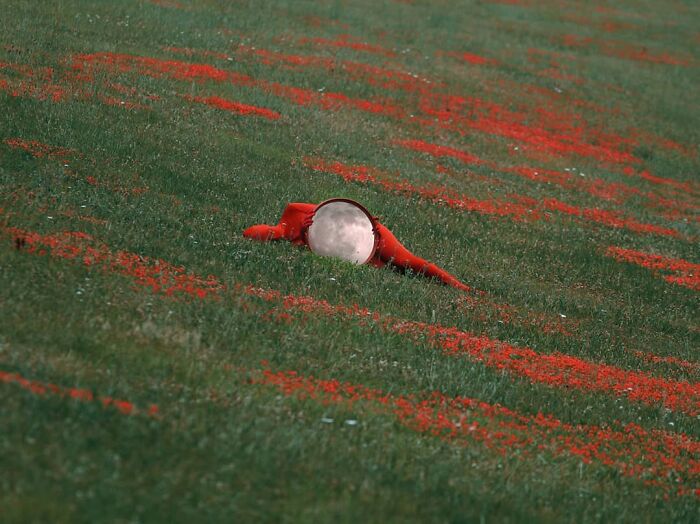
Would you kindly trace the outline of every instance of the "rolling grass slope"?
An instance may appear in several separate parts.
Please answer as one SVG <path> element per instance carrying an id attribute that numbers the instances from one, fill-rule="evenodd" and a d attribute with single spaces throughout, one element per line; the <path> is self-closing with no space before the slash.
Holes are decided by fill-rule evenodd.
<path id="1" fill-rule="evenodd" d="M 2 413 L 0 502 L 4 521 L 477 521 L 697 521 L 700 517 L 700 249 L 699 143 L 700 8 L 693 2 L 546 0 L 334 2 L 119 1 L 66 0 L 61 2 L 8 1 L 0 19 L 0 398 Z M 474 290 L 463 293 L 423 277 L 317 257 L 288 243 L 247 242 L 240 233 L 252 223 L 275 223 L 287 202 L 318 202 L 336 195 L 356 199 L 378 216 L 410 250 L 449 270 Z"/>

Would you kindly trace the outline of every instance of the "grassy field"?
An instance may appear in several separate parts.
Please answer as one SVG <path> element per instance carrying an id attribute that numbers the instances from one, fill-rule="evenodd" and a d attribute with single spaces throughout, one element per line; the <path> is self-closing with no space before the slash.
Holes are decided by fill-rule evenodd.
<path id="1" fill-rule="evenodd" d="M 697 522 L 700 518 L 700 179 L 700 66 L 700 4 L 691 0 L 591 2 L 568 0 L 233 2 L 221 0 L 9 1 L 0 18 L 0 502 L 3 522 L 460 521 Z M 425 277 L 323 258 L 285 242 L 258 243 L 240 235 L 250 224 L 275 223 L 288 202 L 318 202 L 337 195 L 360 200 L 413 252 L 449 270 L 474 290 L 462 293 Z"/>

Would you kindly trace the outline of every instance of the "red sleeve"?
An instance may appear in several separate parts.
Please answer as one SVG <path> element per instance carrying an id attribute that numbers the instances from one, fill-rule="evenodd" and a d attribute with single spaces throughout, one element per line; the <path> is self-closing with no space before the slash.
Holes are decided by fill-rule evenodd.
<path id="1" fill-rule="evenodd" d="M 243 232 L 243 236 L 247 238 L 261 241 L 276 240 L 280 239 L 284 237 L 284 232 L 282 227 L 278 225 L 274 226 L 263 224 L 255 225 L 248 228 Z"/>
<path id="2" fill-rule="evenodd" d="M 383 262 L 390 263 L 396 266 L 412 270 L 414 272 L 437 278 L 445 284 L 464 291 L 470 291 L 469 287 L 462 283 L 455 277 L 446 271 L 431 263 L 413 254 L 401 244 L 391 232 L 391 231 L 381 224 L 377 223 L 377 227 L 380 237 L 376 257 Z"/>
<path id="3" fill-rule="evenodd" d="M 304 221 L 315 209 L 317 205 L 305 203 L 290 203 L 286 207 L 277 225 L 274 226 L 262 224 L 249 227 L 243 233 L 244 237 L 263 241 L 284 239 L 296 243 L 303 244 L 301 237 Z"/>

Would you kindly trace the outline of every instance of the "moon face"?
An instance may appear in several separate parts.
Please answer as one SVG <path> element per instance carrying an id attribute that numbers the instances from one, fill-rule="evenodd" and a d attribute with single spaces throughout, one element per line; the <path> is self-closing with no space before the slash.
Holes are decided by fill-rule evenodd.
<path id="1" fill-rule="evenodd" d="M 362 264 L 368 261 L 373 253 L 375 245 L 375 235 L 372 222 L 363 209 L 349 202 L 343 201 L 331 201 L 321 205 L 317 208 L 307 234 L 308 244 L 312 251 L 320 255 L 340 258 L 358 264 Z"/>

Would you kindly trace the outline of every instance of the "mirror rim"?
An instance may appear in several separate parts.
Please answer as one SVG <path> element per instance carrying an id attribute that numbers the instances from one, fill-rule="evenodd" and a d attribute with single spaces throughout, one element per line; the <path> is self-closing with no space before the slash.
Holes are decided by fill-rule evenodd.
<path id="1" fill-rule="evenodd" d="M 379 242 L 379 236 L 377 228 L 377 223 L 375 219 L 363 205 L 356 201 L 348 198 L 340 197 L 336 197 L 325 200 L 318 204 L 314 210 L 314 214 L 322 207 L 329 204 L 337 202 L 342 202 L 352 204 L 361 210 L 367 217 L 371 223 L 374 239 L 374 243 L 371 251 L 367 259 L 358 265 L 366 264 L 373 258 L 377 250 Z M 305 229 L 303 233 L 304 241 L 311 251 L 315 253 L 308 240 L 308 230 L 311 226 L 309 228 Z"/>

